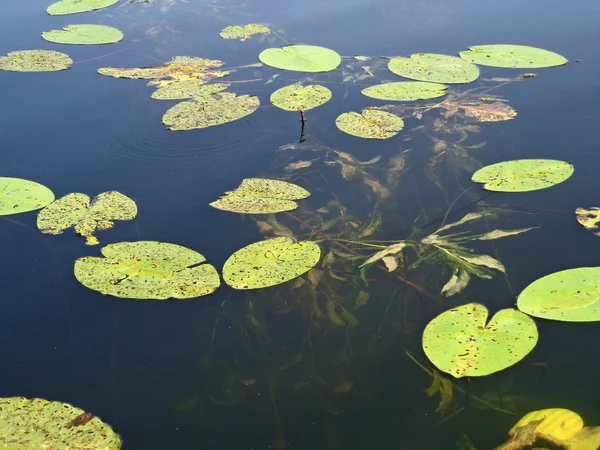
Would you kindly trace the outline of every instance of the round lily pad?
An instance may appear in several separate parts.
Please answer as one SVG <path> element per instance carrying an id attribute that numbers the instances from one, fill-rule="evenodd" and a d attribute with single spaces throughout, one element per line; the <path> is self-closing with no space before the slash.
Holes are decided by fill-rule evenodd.
<path id="1" fill-rule="evenodd" d="M 235 39 L 246 40 L 254 35 L 259 34 L 270 34 L 270 29 L 264 25 L 256 24 L 248 24 L 243 27 L 241 26 L 230 26 L 225 28 L 220 32 L 220 36 L 225 39 Z"/>
<path id="2" fill-rule="evenodd" d="M 305 111 L 321 105 L 331 99 L 332 95 L 331 91 L 327 88 L 319 85 L 310 85 L 306 86 L 296 85 L 290 85 L 279 89 L 272 94 L 270 98 L 271 102 L 276 106 L 287 111 Z"/>
<path id="3" fill-rule="evenodd" d="M 564 57 L 556 53 L 542 49 L 533 47 L 517 45 L 503 45 L 492 45 L 472 46 L 466 51 L 460 52 L 460 57 L 467 61 L 477 64 L 487 66 L 511 68 L 539 68 L 564 65 L 568 62 Z"/>
<path id="4" fill-rule="evenodd" d="M 306 241 L 295 243 L 289 237 L 279 237 L 250 244 L 234 253 L 225 263 L 223 269 L 223 278 L 228 285 L 236 289 L 257 289 L 277 285 L 293 279 L 307 272 L 317 264 L 321 254 L 319 246 L 315 242 Z"/>
<path id="5" fill-rule="evenodd" d="M 453 56 L 438 54 L 417 53 L 412 55 L 408 58 L 404 57 L 397 57 L 390 60 L 388 64 L 388 69 L 397 75 L 407 78 L 422 81 L 453 84 L 462 84 L 471 82 L 475 80 L 479 77 L 479 69 L 475 65 L 460 58 Z"/>
<path id="6" fill-rule="evenodd" d="M 204 84 L 204 81 L 200 80 L 185 80 L 170 83 L 156 90 L 151 96 L 153 99 L 170 100 L 191 99 L 209 96 L 222 91 L 229 87 L 229 83 L 224 83 Z"/>
<path id="7" fill-rule="evenodd" d="M 336 126 L 342 131 L 351 135 L 364 138 L 379 139 L 386 139 L 394 136 L 404 128 L 404 121 L 399 117 L 390 113 L 373 109 L 364 109 L 361 113 L 353 112 L 342 113 L 336 120 Z"/>
<path id="8" fill-rule="evenodd" d="M 55 30 L 43 32 L 42 37 L 48 41 L 61 44 L 102 44 L 115 43 L 123 39 L 123 33 L 119 30 L 113 27 L 93 24 L 79 24 L 77 25 L 67 25 L 61 30 Z"/>
<path id="9" fill-rule="evenodd" d="M 36 398 L 30 399 L 21 397 L 0 398 L 0 447 L 5 448 L 25 450 L 56 449 L 116 450 L 121 449 L 121 441 L 118 435 L 106 424 L 96 417 L 70 404 Z"/>
<path id="10" fill-rule="evenodd" d="M 58 71 L 68 69 L 74 61 L 66 54 L 60 52 L 43 50 L 24 50 L 10 52 L 5 56 L 0 56 L 0 70 L 23 72 L 41 72 Z"/>
<path id="11" fill-rule="evenodd" d="M 362 94 L 369 97 L 383 100 L 402 101 L 409 101 L 435 98 L 440 97 L 446 94 L 447 86 L 438 83 L 422 82 L 394 82 L 392 83 L 387 83 L 374 86 L 362 90 Z"/>
<path id="12" fill-rule="evenodd" d="M 505 192 L 524 192 L 538 190 L 550 187 L 563 182 L 573 174 L 574 168 L 572 164 L 562 161 L 542 159 L 523 159 L 498 163 L 484 167 L 475 172 L 472 177 L 472 181 L 480 183 L 484 183 L 484 189 L 492 191 Z"/>
<path id="13" fill-rule="evenodd" d="M 512 309 L 504 309 L 495 314 L 488 323 L 488 310 L 482 304 L 470 303 L 444 312 L 433 319 L 425 328 L 422 339 L 424 352 L 433 364 L 440 370 L 458 378 L 468 376 L 484 376 L 497 372 L 513 365 L 525 357 L 536 345 L 538 338 L 537 328 L 533 319 L 519 311 Z"/>
<path id="14" fill-rule="evenodd" d="M 51 15 L 61 15 L 78 13 L 91 11 L 104 8 L 116 4 L 120 0 L 61 0 L 54 3 L 47 8 L 47 13 Z"/>
<path id="15" fill-rule="evenodd" d="M 220 285 L 219 275 L 214 267 L 206 262 L 204 256 L 190 249 L 174 244 L 150 241 L 114 243 L 103 247 L 101 251 L 104 257 L 81 257 L 75 262 L 74 271 L 76 279 L 85 286 L 105 294 L 123 298 L 154 300 L 193 298 L 207 295 L 215 291 Z"/>
<path id="16" fill-rule="evenodd" d="M 341 58 L 339 54 L 332 50 L 323 47 L 308 45 L 293 45 L 280 48 L 269 48 L 260 53 L 259 57 L 260 61 L 269 66 L 286 70 L 306 72 L 325 72 L 333 70 L 338 67 L 341 62 Z"/>
<path id="17" fill-rule="evenodd" d="M 42 208 L 54 201 L 54 194 L 47 187 L 35 182 L 18 178 L 0 177 L 0 215 L 9 215 L 32 211 Z"/>

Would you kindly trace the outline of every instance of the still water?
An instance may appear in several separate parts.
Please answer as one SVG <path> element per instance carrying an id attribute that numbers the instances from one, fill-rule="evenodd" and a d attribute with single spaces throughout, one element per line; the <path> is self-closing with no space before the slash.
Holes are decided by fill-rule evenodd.
<path id="1" fill-rule="evenodd" d="M 502 261 L 508 273 L 486 280 L 475 278 L 463 292 L 448 299 L 438 294 L 451 273 L 446 265 L 427 265 L 403 274 L 427 292 L 418 292 L 373 267 L 362 282 L 355 261 L 338 261 L 337 279 L 325 270 L 315 290 L 290 285 L 247 293 L 223 286 L 209 297 L 174 301 L 132 301 L 102 295 L 79 285 L 72 273 L 75 259 L 100 252 L 69 231 L 59 236 L 40 235 L 32 212 L 0 221 L 0 274 L 2 363 L 0 396 L 39 397 L 71 403 L 100 417 L 120 434 L 126 449 L 226 448 L 231 450 L 292 449 L 454 449 L 460 436 L 466 433 L 477 449 L 490 449 L 502 443 L 508 430 L 526 411 L 557 406 L 577 411 L 589 425 L 600 425 L 597 352 L 600 324 L 564 324 L 537 320 L 540 342 L 522 363 L 487 378 L 455 381 L 454 401 L 443 414 L 436 411 L 440 397 L 426 397 L 432 377 L 405 355 L 407 349 L 430 371 L 419 344 L 424 326 L 441 311 L 470 302 L 480 302 L 493 311 L 514 306 L 516 295 L 535 279 L 552 272 L 573 267 L 600 265 L 600 239 L 579 225 L 571 213 L 578 206 L 599 206 L 600 52 L 597 44 L 600 4 L 591 0 L 374 1 L 175 0 L 125 1 L 104 10 L 72 16 L 47 16 L 47 0 L 5 1 L 0 19 L 0 54 L 22 49 L 47 49 L 67 52 L 75 62 L 71 70 L 41 74 L 0 72 L 0 175 L 34 180 L 51 188 L 57 198 L 75 191 L 92 195 L 115 189 L 136 200 L 139 216 L 98 234 L 101 244 L 138 240 L 172 242 L 199 251 L 219 270 L 232 252 L 264 237 L 254 218 L 216 210 L 207 205 L 247 177 L 287 178 L 312 192 L 296 215 L 308 220 L 329 204 L 325 221 L 347 216 L 325 232 L 347 238 L 374 221 L 378 223 L 368 239 L 406 240 L 415 226 L 425 227 L 423 235 L 434 231 L 458 195 L 470 186 L 471 173 L 484 165 L 519 158 L 561 159 L 575 164 L 575 176 L 552 189 L 525 194 L 488 194 L 476 184 L 454 204 L 448 220 L 457 220 L 484 203 L 502 207 L 496 216 L 472 229 L 541 227 L 521 235 L 471 246 Z M 386 104 L 360 95 L 361 88 L 397 79 L 379 58 L 421 52 L 454 54 L 474 44 L 520 44 L 550 49 L 571 60 L 566 66 L 538 70 L 535 78 L 505 84 L 493 91 L 519 112 L 514 120 L 490 123 L 459 122 L 468 128 L 463 146 L 484 146 L 457 151 L 445 159 L 435 156 L 435 140 L 459 141 L 457 131 L 434 127 L 440 112 L 406 119 L 405 131 L 386 141 L 360 139 L 340 132 L 333 123 L 338 114 Z M 345 57 L 337 71 L 309 76 L 333 91 L 333 100 L 307 113 L 306 143 L 298 144 L 300 117 L 271 106 L 268 98 L 274 90 L 307 77 L 263 66 L 238 69 L 228 77 L 233 92 L 259 96 L 262 107 L 250 116 L 227 125 L 186 132 L 168 131 L 160 119 L 173 102 L 152 100 L 146 82 L 99 76 L 99 67 L 145 67 L 161 64 L 180 54 L 225 61 L 225 69 L 256 63 L 262 49 L 300 43 L 329 47 Z M 61 46 L 41 40 L 40 33 L 72 23 L 97 23 L 118 27 L 126 36 L 119 44 L 98 46 Z M 253 22 L 265 23 L 276 33 L 242 42 L 218 37 L 224 26 Z M 346 152 L 362 162 L 381 156 L 378 162 L 360 167 L 363 175 L 345 180 L 331 148 Z M 323 306 L 333 299 L 355 317 L 341 324 L 305 304 L 316 295 Z M 524 71 L 482 67 L 480 80 L 452 91 L 501 84 L 483 79 L 517 76 Z M 299 239 L 319 238 L 286 215 L 276 216 Z M 375 77 L 356 78 L 364 72 L 352 55 L 366 55 Z M 312 159 L 312 167 L 293 173 L 282 170 L 287 164 Z M 487 399 L 496 409 L 465 400 L 464 392 Z M 355 302 L 361 292 L 368 293 L 368 303 Z M 330 242 L 320 241 L 324 255 L 331 250 Z M 391 170 L 394 157 L 402 168 Z"/>

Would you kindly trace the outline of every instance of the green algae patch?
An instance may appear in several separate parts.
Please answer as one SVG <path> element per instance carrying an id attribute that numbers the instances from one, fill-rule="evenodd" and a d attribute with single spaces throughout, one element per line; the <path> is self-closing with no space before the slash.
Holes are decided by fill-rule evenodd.
<path id="1" fill-rule="evenodd" d="M 5 56 L 0 56 L 0 70 L 23 72 L 44 72 L 59 71 L 69 69 L 73 62 L 71 58 L 66 54 L 60 52 L 44 50 L 23 50 L 10 52 Z"/>
<path id="2" fill-rule="evenodd" d="M 190 99 L 209 96 L 222 91 L 228 88 L 230 84 L 224 83 L 205 84 L 203 80 L 184 80 L 182 81 L 176 81 L 165 85 L 152 93 L 151 98 L 163 100 L 177 100 Z"/>

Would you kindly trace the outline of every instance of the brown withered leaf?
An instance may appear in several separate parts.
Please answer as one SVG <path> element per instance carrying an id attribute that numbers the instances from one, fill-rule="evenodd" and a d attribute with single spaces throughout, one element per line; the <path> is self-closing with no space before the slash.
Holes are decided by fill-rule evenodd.
<path id="1" fill-rule="evenodd" d="M 600 236 L 600 208 L 596 207 L 584 208 L 578 207 L 575 212 L 577 221 L 583 226 L 587 229 L 591 231 L 596 235 Z"/>
<path id="2" fill-rule="evenodd" d="M 367 304 L 369 300 L 369 296 L 368 292 L 364 291 L 360 291 L 355 301 L 354 305 L 354 309 L 357 309 Z"/>
<path id="3" fill-rule="evenodd" d="M 396 270 L 398 266 L 398 261 L 396 257 L 394 256 L 386 256 L 382 258 L 382 260 L 386 267 L 388 271 L 388 272 L 392 272 Z"/>
<path id="4" fill-rule="evenodd" d="M 446 101 L 437 106 L 445 109 L 444 117 L 448 118 L 456 114 L 459 110 L 463 110 L 465 115 L 474 119 L 480 122 L 494 122 L 510 120 L 516 117 L 517 113 L 515 109 L 505 103 L 497 101 L 490 103 L 468 104 L 470 103 L 457 103 Z"/>
<path id="5" fill-rule="evenodd" d="M 284 167 L 284 171 L 289 173 L 290 172 L 304 168 L 310 167 L 312 163 L 312 161 L 296 161 L 298 162 L 291 163 Z"/>
<path id="6" fill-rule="evenodd" d="M 389 246 L 373 255 L 364 262 L 360 267 L 362 267 L 366 265 L 377 261 L 389 255 L 399 255 L 407 245 L 403 242 L 400 242 Z"/>
<path id="7" fill-rule="evenodd" d="M 367 185 L 380 199 L 384 199 L 390 196 L 391 194 L 390 190 L 386 187 L 381 184 L 381 182 L 374 177 L 368 174 L 364 173 L 364 175 L 362 179 L 363 183 Z"/>
<path id="8" fill-rule="evenodd" d="M 314 288 L 317 288 L 323 277 L 323 271 L 313 268 L 307 273 L 307 277 L 308 279 L 311 283 Z"/>
<path id="9" fill-rule="evenodd" d="M 274 229 L 270 224 L 265 221 L 262 221 L 258 220 L 256 222 L 259 232 L 264 234 L 271 233 L 275 230 Z"/>
<path id="10" fill-rule="evenodd" d="M 503 444 L 494 450 L 520 450 L 535 443 L 537 436 L 536 430 L 538 426 L 544 419 L 539 419 L 541 420 L 533 421 L 521 427 L 517 428 L 511 438 Z"/>
<path id="11" fill-rule="evenodd" d="M 425 390 L 427 396 L 432 397 L 438 393 L 440 394 L 440 402 L 435 412 L 443 413 L 448 407 L 451 404 L 453 396 L 453 386 L 451 381 L 443 376 L 437 371 L 434 368 L 433 373 L 433 380 L 431 386 Z"/>

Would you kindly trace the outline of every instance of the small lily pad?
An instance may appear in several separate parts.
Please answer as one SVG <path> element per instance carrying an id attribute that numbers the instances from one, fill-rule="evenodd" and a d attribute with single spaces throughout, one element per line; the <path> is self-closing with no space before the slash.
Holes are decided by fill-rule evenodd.
<path id="1" fill-rule="evenodd" d="M 341 62 L 341 56 L 333 50 L 322 47 L 309 45 L 292 45 L 281 48 L 269 48 L 260 53 L 259 57 L 260 61 L 269 66 L 286 70 L 306 72 L 325 72 L 333 70 L 338 67 Z"/>
<path id="2" fill-rule="evenodd" d="M 279 237 L 250 244 L 234 253 L 225 263 L 223 269 L 223 278 L 228 285 L 236 289 L 258 289 L 277 285 L 293 279 L 307 272 L 317 264 L 321 254 L 319 246 L 315 242 L 306 241 L 295 243 L 289 237 Z"/>
<path id="3" fill-rule="evenodd" d="M 54 194 L 47 187 L 35 182 L 18 178 L 0 177 L 0 216 L 5 215 L 9 215 L 32 211 L 42 208 L 54 201 Z"/>
<path id="4" fill-rule="evenodd" d="M 412 55 L 408 58 L 404 57 L 400 57 L 392 58 L 388 64 L 388 69 L 397 75 L 407 78 L 422 81 L 438 83 L 457 84 L 469 83 L 475 80 L 479 77 L 479 69 L 475 65 L 460 58 L 454 56 L 439 54 L 418 53 Z"/>
<path id="5" fill-rule="evenodd" d="M 409 101 L 436 98 L 446 94 L 447 86 L 438 83 L 420 82 L 395 82 L 391 83 L 387 83 L 374 86 L 362 90 L 362 94 L 369 97 L 383 100 L 402 101 Z"/>
<path id="6" fill-rule="evenodd" d="M 244 41 L 257 34 L 270 34 L 270 29 L 264 25 L 256 24 L 248 24 L 243 27 L 241 26 L 230 26 L 225 28 L 220 32 L 220 36 L 225 39 L 239 39 Z"/>
<path id="7" fill-rule="evenodd" d="M 204 97 L 223 91 L 229 87 L 229 83 L 224 83 L 204 84 L 204 81 L 200 80 L 183 80 L 170 83 L 156 90 L 151 96 L 153 99 L 170 100 L 175 100 L 190 99 Z"/>
<path id="8" fill-rule="evenodd" d="M 373 109 L 364 109 L 361 113 L 353 112 L 342 113 L 336 120 L 336 126 L 342 131 L 351 135 L 364 138 L 379 139 L 386 139 L 394 136 L 404 128 L 404 121 L 399 117 L 390 113 Z"/>
<path id="9" fill-rule="evenodd" d="M 0 56 L 0 70 L 23 72 L 45 72 L 65 70 L 69 68 L 73 62 L 71 58 L 66 54 L 60 52 L 44 50 L 24 50 L 10 52 L 5 56 Z"/>
<path id="10" fill-rule="evenodd" d="M 321 105 L 331 99 L 332 95 L 331 91 L 325 87 L 318 85 L 313 85 L 303 86 L 295 84 L 284 87 L 279 89 L 272 94 L 270 98 L 271 102 L 276 106 L 287 111 L 305 111 Z"/>
<path id="11" fill-rule="evenodd" d="M 564 57 L 556 53 L 542 49 L 533 47 L 517 45 L 503 45 L 492 45 L 472 46 L 466 51 L 460 52 L 460 57 L 467 61 L 477 64 L 486 66 L 512 68 L 539 68 L 565 65 L 568 61 Z"/>
<path id="12" fill-rule="evenodd" d="M 59 15 L 72 14 L 86 12 L 104 8 L 118 3 L 119 0 L 61 0 L 54 3 L 47 8 L 47 13 L 51 15 Z"/>
<path id="13" fill-rule="evenodd" d="M 123 33 L 119 30 L 113 27 L 93 24 L 79 24 L 77 25 L 67 25 L 61 30 L 55 30 L 43 32 L 42 37 L 48 41 L 61 44 L 104 44 L 115 43 L 123 39 Z"/>
<path id="14" fill-rule="evenodd" d="M 216 290 L 220 284 L 219 276 L 213 265 L 207 264 L 204 256 L 192 250 L 174 244 L 150 241 L 139 241 L 137 242 L 125 242 L 107 245 L 101 250 L 104 257 L 84 257 L 77 260 L 74 267 L 75 276 L 79 282 L 90 289 L 109 295 L 123 298 L 153 300 L 192 298 L 208 295 Z"/>

